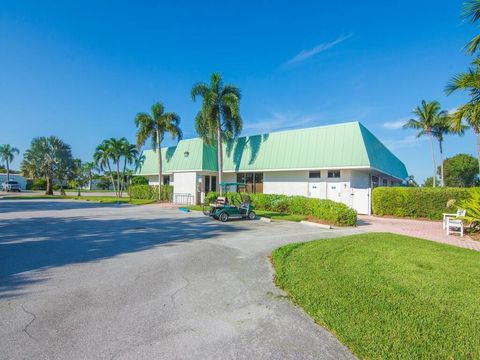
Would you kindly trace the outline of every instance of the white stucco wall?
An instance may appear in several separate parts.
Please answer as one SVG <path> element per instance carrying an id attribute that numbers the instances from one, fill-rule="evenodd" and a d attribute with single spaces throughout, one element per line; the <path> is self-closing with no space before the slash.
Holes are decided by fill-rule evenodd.
<path id="1" fill-rule="evenodd" d="M 267 194 L 274 194 L 297 195 L 308 196 L 308 171 L 284 171 L 282 172 L 264 172 L 263 183 L 263 192 Z"/>
<path id="2" fill-rule="evenodd" d="M 193 204 L 197 202 L 197 176 L 196 172 L 179 172 L 173 174 L 173 182 L 174 202 L 182 202 L 186 198 L 179 194 L 189 194 L 193 200 Z"/>

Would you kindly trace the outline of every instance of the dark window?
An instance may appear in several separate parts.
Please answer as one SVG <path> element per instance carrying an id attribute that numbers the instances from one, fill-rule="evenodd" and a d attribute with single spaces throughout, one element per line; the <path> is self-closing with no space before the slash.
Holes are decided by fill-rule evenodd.
<path id="1" fill-rule="evenodd" d="M 334 171 L 328 171 L 328 178 L 340 178 L 340 170 L 336 170 Z"/>
<path id="2" fill-rule="evenodd" d="M 215 176 L 211 176 L 211 191 L 216 191 L 216 187 L 217 177 Z"/>
<path id="3" fill-rule="evenodd" d="M 210 191 L 210 176 L 206 175 L 204 178 L 204 183 L 205 193 L 211 192 Z"/>
<path id="4" fill-rule="evenodd" d="M 379 186 L 379 178 L 376 176 L 372 176 L 372 187 L 374 188 Z"/>
<path id="5" fill-rule="evenodd" d="M 169 185 L 170 183 L 170 177 L 169 175 L 165 175 L 164 177 L 163 175 L 163 184 L 165 185 Z"/>
<path id="6" fill-rule="evenodd" d="M 386 179 L 382 179 L 382 185 L 384 186 L 388 186 L 388 180 Z"/>
<path id="7" fill-rule="evenodd" d="M 245 174 L 243 173 L 238 173 L 237 176 L 237 182 L 240 183 L 244 183 L 245 181 Z"/>
<path id="8" fill-rule="evenodd" d="M 319 178 L 321 177 L 320 172 L 321 171 L 310 171 L 309 174 L 309 178 Z"/>

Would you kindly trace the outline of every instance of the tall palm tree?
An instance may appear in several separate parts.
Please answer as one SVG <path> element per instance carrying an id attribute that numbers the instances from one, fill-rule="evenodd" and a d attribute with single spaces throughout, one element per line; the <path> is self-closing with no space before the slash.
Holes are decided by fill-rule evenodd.
<path id="1" fill-rule="evenodd" d="M 480 129 L 480 57 L 473 61 L 472 65 L 466 73 L 461 73 L 453 77 L 447 85 L 445 90 L 448 95 L 458 90 L 465 91 L 470 95 L 470 101 L 466 104 L 460 106 L 451 118 L 452 128 L 461 133 L 463 132 L 462 127 L 465 128 L 469 127 L 475 132 L 477 150 L 477 154 L 480 167 L 480 141 L 479 137 Z"/>
<path id="2" fill-rule="evenodd" d="M 470 127 L 474 132 L 476 139 L 477 155 L 479 166 L 479 175 L 480 173 L 480 102 L 474 102 L 472 103 L 468 103 L 459 107 L 452 115 L 450 118 L 452 129 L 458 133 L 463 134 L 464 130 Z"/>
<path id="3" fill-rule="evenodd" d="M 110 144 L 108 140 L 104 140 L 101 144 L 97 146 L 94 155 L 94 161 L 97 165 L 101 171 L 108 170 L 109 175 L 112 183 L 114 192 L 117 193 L 115 183 L 111 169 L 110 158 L 111 160 L 111 148 Z"/>
<path id="4" fill-rule="evenodd" d="M 109 146 L 110 150 L 110 157 L 113 163 L 116 167 L 116 196 L 120 198 L 120 191 L 121 193 L 120 184 L 120 165 L 124 144 L 126 142 L 128 142 L 126 138 L 117 139 L 113 138 L 109 138 L 111 139 L 106 140 Z"/>
<path id="5" fill-rule="evenodd" d="M 136 138 L 137 146 L 141 148 L 150 137 L 153 147 L 157 153 L 158 165 L 158 182 L 159 184 L 158 199 L 160 201 L 161 185 L 163 185 L 162 168 L 161 141 L 162 142 L 166 133 L 170 133 L 172 137 L 172 140 L 181 140 L 182 136 L 182 132 L 179 125 L 180 123 L 180 116 L 173 112 L 165 112 L 164 106 L 160 101 L 151 106 L 151 114 L 144 112 L 138 113 L 135 118 L 135 124 L 138 129 Z"/>
<path id="6" fill-rule="evenodd" d="M 477 22 L 480 18 L 480 0 L 469 0 L 463 4 L 462 15 L 463 19 L 468 19 L 469 22 L 473 23 Z M 480 43 L 480 35 L 475 36 L 465 47 L 468 53 L 472 54 L 475 53 Z"/>
<path id="7" fill-rule="evenodd" d="M 0 145 L 0 160 L 5 163 L 7 172 L 7 183 L 9 180 L 10 170 L 9 166 L 13 160 L 15 156 L 19 154 L 19 150 L 16 148 L 8 144 L 2 144 L 4 145 Z"/>
<path id="8" fill-rule="evenodd" d="M 122 173 L 121 180 L 120 196 L 122 196 L 123 191 L 125 187 L 125 178 L 127 163 L 130 165 L 135 162 L 138 156 L 138 151 L 137 147 L 124 138 L 120 139 L 122 140 L 121 155 L 122 155 L 124 160 Z"/>
<path id="9" fill-rule="evenodd" d="M 437 140 L 439 144 L 440 159 L 441 165 L 440 163 L 441 186 L 445 186 L 444 179 L 444 165 L 443 148 L 444 136 L 454 134 L 463 134 L 465 127 L 461 123 L 459 127 L 452 127 L 452 123 L 451 116 L 447 111 L 441 111 L 438 115 L 437 119 L 433 126 L 433 135 Z"/>
<path id="10" fill-rule="evenodd" d="M 433 132 L 435 123 L 437 122 L 440 111 L 440 104 L 436 101 L 427 102 L 423 99 L 421 105 L 416 107 L 412 112 L 418 118 L 408 120 L 403 126 L 403 128 L 408 129 L 414 129 L 419 130 L 417 134 L 418 138 L 426 135 L 430 138 L 431 151 L 433 167 L 433 187 L 437 186 L 436 185 L 436 169 L 434 149 L 433 138 Z"/>
<path id="11" fill-rule="evenodd" d="M 214 145 L 216 141 L 217 150 L 218 180 L 221 184 L 222 180 L 223 162 L 222 143 L 238 136 L 242 129 L 242 119 L 240 115 L 240 104 L 241 94 L 240 89 L 230 84 L 224 85 L 220 74 L 212 73 L 210 80 L 210 84 L 202 83 L 196 83 L 191 90 L 191 95 L 194 102 L 198 96 L 202 97 L 202 108 L 198 113 L 195 120 L 195 125 L 197 133 L 209 144 Z M 222 194 L 222 187 L 220 187 L 220 194 Z"/>

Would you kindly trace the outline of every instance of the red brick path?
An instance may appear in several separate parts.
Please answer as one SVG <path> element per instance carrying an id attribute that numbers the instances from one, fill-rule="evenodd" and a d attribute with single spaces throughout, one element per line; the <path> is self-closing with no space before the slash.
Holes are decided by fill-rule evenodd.
<path id="1" fill-rule="evenodd" d="M 416 220 L 387 218 L 371 216 L 359 215 L 358 218 L 358 229 L 367 232 L 390 232 L 425 239 L 478 251 L 480 251 L 480 241 L 473 240 L 467 236 L 462 237 L 455 235 L 451 235 L 447 236 L 445 232 L 442 228 L 442 222 Z"/>

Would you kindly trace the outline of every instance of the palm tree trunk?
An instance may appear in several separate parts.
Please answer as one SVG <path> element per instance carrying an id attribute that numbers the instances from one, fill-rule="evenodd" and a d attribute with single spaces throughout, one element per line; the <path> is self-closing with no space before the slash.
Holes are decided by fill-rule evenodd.
<path id="1" fill-rule="evenodd" d="M 223 189 L 221 185 L 219 184 L 223 182 L 222 176 L 223 168 L 223 159 L 222 138 L 222 134 L 220 126 L 220 124 L 218 124 L 217 129 L 217 159 L 218 171 L 219 191 L 221 197 L 223 194 Z"/>
<path id="2" fill-rule="evenodd" d="M 47 185 L 45 195 L 53 195 L 53 187 L 52 182 L 53 182 L 51 177 L 48 176 L 46 180 L 47 180 Z"/>
<path id="3" fill-rule="evenodd" d="M 117 159 L 116 165 L 117 169 L 117 194 L 116 192 L 117 199 L 120 195 L 120 167 L 119 163 L 120 159 Z"/>
<path id="4" fill-rule="evenodd" d="M 434 152 L 434 148 L 433 137 L 431 131 L 428 131 L 429 136 L 430 140 L 432 156 L 433 170 L 433 187 L 436 187 L 436 166 Z"/>
<path id="5" fill-rule="evenodd" d="M 7 157 L 6 162 L 7 178 L 7 184 L 9 180 L 9 161 Z"/>
<path id="6" fill-rule="evenodd" d="M 442 142 L 440 139 L 439 142 L 440 157 L 441 165 L 441 186 L 443 187 L 445 186 L 444 179 L 444 168 L 443 151 Z"/>
<path id="7" fill-rule="evenodd" d="M 160 137 L 160 133 L 158 129 L 156 132 L 156 148 L 158 159 L 158 166 L 159 164 L 158 173 L 158 193 L 157 200 L 160 201 L 161 199 L 161 191 L 163 182 L 162 175 L 162 161 L 161 150 Z"/>
<path id="8" fill-rule="evenodd" d="M 124 157 L 124 161 L 122 174 L 121 181 L 121 186 L 120 197 L 122 197 L 125 186 L 125 175 L 127 159 L 128 158 Z"/>
<path id="9" fill-rule="evenodd" d="M 92 175 L 93 174 L 89 173 L 89 189 L 91 192 L 92 188 Z"/>
<path id="10" fill-rule="evenodd" d="M 480 174 L 480 142 L 479 129 L 474 129 L 476 138 L 477 148 L 477 154 L 479 166 L 479 176 Z"/>
<path id="11" fill-rule="evenodd" d="M 116 190 L 115 183 L 112 171 L 111 172 L 111 167 L 109 161 L 107 161 L 107 166 L 110 176 L 113 188 L 113 189 L 116 195 Z"/>

